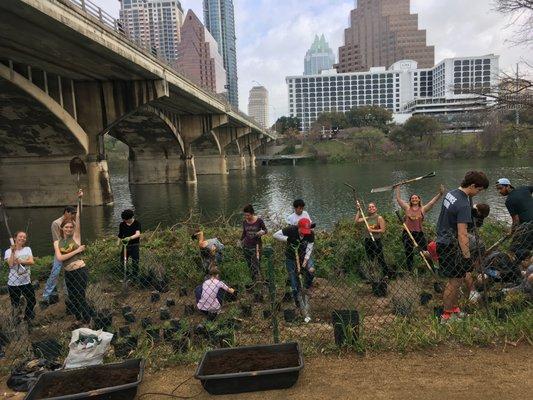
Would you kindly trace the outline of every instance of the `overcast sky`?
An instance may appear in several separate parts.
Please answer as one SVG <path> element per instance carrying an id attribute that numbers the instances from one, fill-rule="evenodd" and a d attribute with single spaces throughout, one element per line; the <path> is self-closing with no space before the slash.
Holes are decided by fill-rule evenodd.
<path id="1" fill-rule="evenodd" d="M 303 74 L 303 59 L 316 34 L 324 33 L 335 53 L 343 42 L 343 30 L 348 27 L 350 10 L 354 7 L 354 0 L 234 0 L 236 16 L 240 108 L 246 113 L 249 89 L 258 81 L 270 91 L 270 118 L 273 123 L 277 117 L 287 114 L 288 106 L 285 76 Z M 500 68 L 511 69 L 516 63 L 527 59 L 531 60 L 532 49 L 512 46 L 508 41 L 513 35 L 513 28 L 508 26 L 510 19 L 491 10 L 491 0 L 411 0 L 411 11 L 419 14 L 419 28 L 427 30 L 427 43 L 435 46 L 436 62 L 446 57 L 483 55 L 489 53 L 500 55 Z M 120 6 L 118 0 L 91 0 L 116 17 Z M 202 19 L 202 0 L 181 0 L 184 10 L 192 9 Z"/>

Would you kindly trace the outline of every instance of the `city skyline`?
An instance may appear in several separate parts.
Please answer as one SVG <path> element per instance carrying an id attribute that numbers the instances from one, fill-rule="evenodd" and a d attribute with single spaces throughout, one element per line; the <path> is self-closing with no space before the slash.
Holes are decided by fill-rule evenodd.
<path id="1" fill-rule="evenodd" d="M 303 58 L 316 33 L 324 33 L 334 51 L 342 45 L 344 29 L 348 26 L 349 14 L 354 7 L 354 0 L 320 0 L 304 2 L 297 0 L 284 0 L 275 3 L 280 5 L 272 9 L 272 1 L 260 0 L 240 0 L 235 2 L 239 80 L 240 110 L 246 110 L 249 90 L 256 85 L 251 81 L 256 80 L 269 89 L 270 101 L 275 107 L 271 112 L 271 124 L 280 116 L 289 114 L 285 76 L 301 74 Z M 513 38 L 513 27 L 506 28 L 511 19 L 491 10 L 490 2 L 483 0 L 473 0 L 467 4 L 460 0 L 411 0 L 411 12 L 419 14 L 419 28 L 427 30 L 427 44 L 435 46 L 435 60 L 451 57 L 494 53 L 500 55 L 500 67 L 509 71 L 529 54 L 527 48 L 513 45 L 505 41 Z M 111 14 L 118 17 L 119 2 L 115 0 L 92 0 Z M 184 10 L 193 9 L 197 15 L 203 15 L 202 0 L 180 0 Z M 258 15 L 263 16 L 253 24 L 246 23 Z"/>

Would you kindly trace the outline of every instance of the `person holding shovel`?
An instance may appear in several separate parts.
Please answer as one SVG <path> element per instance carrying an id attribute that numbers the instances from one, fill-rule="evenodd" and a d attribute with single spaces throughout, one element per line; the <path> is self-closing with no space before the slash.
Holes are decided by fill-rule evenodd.
<path id="1" fill-rule="evenodd" d="M 131 268 L 127 277 L 132 280 L 137 280 L 139 273 L 139 261 L 141 229 L 141 225 L 139 221 L 134 218 L 134 211 L 130 209 L 126 209 L 121 214 L 122 221 L 119 225 L 119 230 L 118 237 L 123 247 L 120 262 L 124 262 L 126 266 L 127 259 L 131 258 Z"/>
<path id="2" fill-rule="evenodd" d="M 244 256 L 247 264 L 250 270 L 251 276 L 254 283 L 256 282 L 260 274 L 260 262 L 262 250 L 262 238 L 268 231 L 264 221 L 256 215 L 253 206 L 249 204 L 243 208 L 244 217 L 242 234 L 240 241 L 242 245 Z"/>
<path id="3" fill-rule="evenodd" d="M 445 189 L 443 185 L 440 185 L 439 192 L 425 205 L 422 204 L 421 197 L 417 194 L 412 194 L 409 199 L 408 203 L 401 198 L 400 189 L 401 186 L 395 186 L 395 194 L 397 203 L 403 210 L 405 215 L 404 220 L 405 226 L 411 232 L 413 239 L 417 242 L 415 244 L 404 227 L 402 231 L 402 241 L 404 246 L 406 258 L 406 265 L 409 271 L 413 271 L 414 257 L 415 251 L 423 250 L 427 250 L 427 242 L 423 230 L 423 223 L 426 213 L 430 211 L 437 201 L 443 196 Z M 416 244 L 419 249 L 415 249 Z"/>
<path id="4" fill-rule="evenodd" d="M 360 202 L 357 201 L 358 210 L 355 217 L 355 222 L 359 224 L 363 223 L 368 226 L 364 231 L 364 244 L 365 252 L 369 260 L 373 261 L 377 259 L 377 261 L 382 271 L 384 277 L 391 274 L 385 260 L 383 250 L 383 246 L 381 238 L 381 235 L 385 233 L 386 225 L 384 218 L 378 214 L 378 210 L 375 203 L 368 203 L 368 213 L 365 219 L 362 215 Z"/>
<path id="5" fill-rule="evenodd" d="M 289 226 L 274 233 L 273 237 L 277 240 L 287 243 L 285 252 L 286 262 L 286 267 L 290 281 L 293 298 L 297 307 L 300 308 L 306 305 L 302 305 L 300 299 L 302 299 L 301 286 L 300 280 L 298 276 L 300 273 L 304 275 L 304 289 L 310 289 L 313 283 L 315 272 L 315 268 L 311 257 L 314 246 L 315 236 L 311 226 L 311 222 L 308 218 L 303 218 L 298 221 L 298 226 Z M 306 323 L 310 320 L 309 316 L 306 316 Z"/>
<path id="6" fill-rule="evenodd" d="M 36 303 L 35 296 L 35 291 L 31 282 L 30 271 L 30 266 L 34 265 L 34 261 L 31 248 L 26 246 L 27 236 L 25 232 L 20 231 L 15 233 L 14 238 L 14 243 L 10 248 L 6 250 L 4 257 L 9 267 L 8 284 L 8 290 L 13 314 L 16 318 L 20 304 L 21 297 L 24 297 L 26 301 L 24 316 L 24 320 L 29 323 L 35 316 L 34 308 Z"/>
<path id="7" fill-rule="evenodd" d="M 73 313 L 78 321 L 85 324 L 89 323 L 91 319 L 91 310 L 86 299 L 86 290 L 88 282 L 88 269 L 80 254 L 85 251 L 85 245 L 81 245 L 81 231 L 79 210 L 80 208 L 80 200 L 78 204 L 75 221 L 69 220 L 63 221 L 61 225 L 61 237 L 54 241 L 55 256 L 63 265 L 65 272 L 65 281 Z M 83 196 L 81 189 L 79 199 Z"/>

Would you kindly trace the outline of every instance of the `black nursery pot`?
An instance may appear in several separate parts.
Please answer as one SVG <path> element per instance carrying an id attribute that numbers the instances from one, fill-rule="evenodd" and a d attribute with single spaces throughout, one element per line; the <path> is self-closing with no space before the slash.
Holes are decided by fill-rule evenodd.
<path id="1" fill-rule="evenodd" d="M 163 337 L 165 341 L 172 341 L 173 338 L 176 333 L 179 332 L 179 328 L 171 327 L 163 329 Z"/>
<path id="2" fill-rule="evenodd" d="M 284 302 L 291 302 L 293 298 L 291 292 L 285 292 L 282 300 Z"/>
<path id="3" fill-rule="evenodd" d="M 170 311 L 166 308 L 161 308 L 160 311 L 160 320 L 164 321 L 165 320 L 169 320 L 171 317 Z"/>
<path id="4" fill-rule="evenodd" d="M 268 319 L 272 317 L 272 313 L 270 309 L 267 309 L 263 310 L 263 317 L 264 319 Z"/>
<path id="5" fill-rule="evenodd" d="M 248 317 L 248 318 L 252 316 L 252 306 L 249 304 L 241 304 L 241 308 L 242 316 L 244 317 Z"/>
<path id="6" fill-rule="evenodd" d="M 170 324 L 173 328 L 180 329 L 181 327 L 181 323 L 179 319 L 172 319 L 171 321 L 170 319 Z"/>
<path id="7" fill-rule="evenodd" d="M 161 296 L 159 292 L 155 291 L 150 293 L 150 300 L 153 304 L 154 303 L 159 301 Z"/>
<path id="8" fill-rule="evenodd" d="M 425 292 L 424 292 L 420 294 L 420 304 L 424 306 L 425 305 L 427 305 L 432 298 L 433 297 L 431 293 Z"/>
<path id="9" fill-rule="evenodd" d="M 155 342 L 159 342 L 161 339 L 160 333 L 160 329 L 158 328 L 147 328 L 146 331 L 149 337 Z"/>
<path id="10" fill-rule="evenodd" d="M 0 289 L 0 295 L 7 295 L 8 293 L 8 287 L 6 286 L 1 286 Z"/>
<path id="11" fill-rule="evenodd" d="M 296 318 L 296 311 L 293 309 L 285 309 L 283 312 L 283 314 L 285 322 L 294 322 L 294 321 Z"/>
<path id="12" fill-rule="evenodd" d="M 263 303 L 264 301 L 263 295 L 260 293 L 255 293 L 254 296 L 254 302 L 259 303 Z"/>
<path id="13" fill-rule="evenodd" d="M 176 305 L 176 301 L 173 299 L 170 298 L 166 300 L 166 306 L 168 307 L 172 307 Z"/>
<path id="14" fill-rule="evenodd" d="M 141 321 L 141 325 L 143 329 L 147 329 L 151 324 L 152 326 L 152 319 L 150 318 L 142 318 Z"/>
<path id="15" fill-rule="evenodd" d="M 34 280 L 32 283 L 33 288 L 34 290 L 38 290 L 40 286 L 40 284 L 39 280 Z"/>
<path id="16" fill-rule="evenodd" d="M 174 337 L 171 342 L 173 350 L 176 352 L 181 353 L 185 353 L 188 351 L 189 345 L 189 340 L 186 336 L 182 336 L 179 338 Z"/>
<path id="17" fill-rule="evenodd" d="M 124 318 L 126 322 L 130 323 L 134 323 L 136 322 L 136 318 L 132 311 L 129 313 L 124 314 Z"/>
<path id="18" fill-rule="evenodd" d="M 130 335 L 131 331 L 130 327 L 126 325 L 127 326 L 123 326 L 119 327 L 119 329 L 118 333 L 120 337 L 128 337 L 126 336 Z"/>
<path id="19" fill-rule="evenodd" d="M 179 288 L 179 295 L 180 297 L 184 297 L 188 295 L 188 291 L 187 288 L 182 286 L 182 287 Z"/>
<path id="20" fill-rule="evenodd" d="M 442 294 L 444 291 L 444 285 L 440 282 L 434 282 L 433 286 L 435 293 L 440 294 Z"/>
<path id="21" fill-rule="evenodd" d="M 372 293 L 377 297 L 386 297 L 387 295 L 387 289 L 388 287 L 387 282 L 383 281 L 379 281 L 381 282 L 373 282 L 372 285 Z"/>
<path id="22" fill-rule="evenodd" d="M 93 326 L 95 330 L 107 330 L 111 328 L 112 326 L 113 316 L 111 312 L 99 312 L 101 313 L 97 313 L 93 319 Z"/>
<path id="23" fill-rule="evenodd" d="M 335 310 L 332 314 L 332 322 L 334 330 L 334 338 L 337 346 L 343 346 L 349 344 L 353 344 L 353 341 L 357 340 L 359 336 L 359 313 L 355 310 Z"/>
<path id="24" fill-rule="evenodd" d="M 122 315 L 124 315 L 128 313 L 131 313 L 132 311 L 132 307 L 130 306 L 123 306 L 121 309 Z"/>

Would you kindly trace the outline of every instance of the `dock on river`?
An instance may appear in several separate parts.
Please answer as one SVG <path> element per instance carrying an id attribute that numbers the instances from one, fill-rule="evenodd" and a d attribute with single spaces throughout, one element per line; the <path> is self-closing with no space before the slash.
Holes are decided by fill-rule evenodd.
<path id="1" fill-rule="evenodd" d="M 277 155 L 256 155 L 256 162 L 260 163 L 260 165 L 268 165 L 272 161 L 277 161 L 292 160 L 292 164 L 295 165 L 297 160 L 306 159 L 310 159 L 314 158 L 314 154 L 309 153 L 305 154 L 299 154 Z"/>

